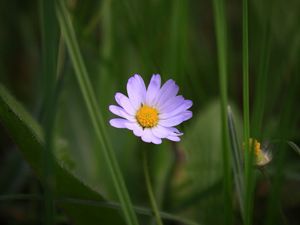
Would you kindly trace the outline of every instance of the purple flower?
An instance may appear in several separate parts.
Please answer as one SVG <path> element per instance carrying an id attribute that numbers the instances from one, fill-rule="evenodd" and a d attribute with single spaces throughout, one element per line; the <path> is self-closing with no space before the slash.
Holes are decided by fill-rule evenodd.
<path id="1" fill-rule="evenodd" d="M 133 131 L 135 135 L 141 138 L 144 142 L 157 144 L 161 144 L 163 138 L 178 142 L 183 134 L 178 129 L 174 127 L 187 120 L 192 117 L 192 112 L 188 110 L 193 104 L 191 100 L 184 99 L 181 95 L 177 95 L 179 88 L 173 80 L 169 80 L 161 86 L 161 78 L 159 74 L 153 75 L 147 89 L 141 76 L 137 74 L 131 77 L 130 77 L 127 83 L 127 89 L 128 97 L 121 93 L 115 93 L 115 99 L 119 106 L 113 105 L 108 106 L 110 111 L 121 118 L 115 118 L 110 120 L 111 126 L 118 128 L 126 128 Z"/>

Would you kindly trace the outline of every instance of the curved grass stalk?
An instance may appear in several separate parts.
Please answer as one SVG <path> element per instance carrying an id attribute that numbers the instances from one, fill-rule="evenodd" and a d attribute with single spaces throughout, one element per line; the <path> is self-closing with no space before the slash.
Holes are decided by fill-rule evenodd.
<path id="1" fill-rule="evenodd" d="M 124 179 L 122 175 L 114 152 L 107 136 L 105 129 L 106 129 L 102 114 L 98 107 L 96 100 L 95 94 L 93 89 L 85 66 L 83 60 L 76 37 L 72 22 L 69 13 L 64 5 L 64 1 L 57 1 L 56 11 L 62 34 L 66 43 L 74 68 L 77 79 L 86 105 L 94 128 L 98 139 L 104 153 L 107 164 L 119 199 L 121 203 L 121 206 L 125 220 L 128 225 L 137 225 L 138 223 L 137 217 L 134 211 L 125 183 Z"/>
<path id="2" fill-rule="evenodd" d="M 233 156 L 233 175 L 237 192 L 241 212 L 243 220 L 245 219 L 244 204 L 244 195 L 243 197 L 244 191 L 244 185 L 243 162 L 239 145 L 237 137 L 236 132 L 233 115 L 230 106 L 228 106 L 228 120 L 229 132 L 231 141 L 231 145 Z"/>

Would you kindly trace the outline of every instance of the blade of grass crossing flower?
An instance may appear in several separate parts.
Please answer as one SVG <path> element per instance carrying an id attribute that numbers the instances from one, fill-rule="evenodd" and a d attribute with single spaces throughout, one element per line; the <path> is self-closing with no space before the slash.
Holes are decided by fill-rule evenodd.
<path id="1" fill-rule="evenodd" d="M 229 105 L 227 110 L 228 116 L 228 124 L 231 143 L 231 147 L 233 155 L 233 175 L 235 183 L 238 196 L 239 204 L 240 204 L 240 208 L 243 220 L 244 220 L 244 195 L 243 197 L 244 189 L 243 163 L 242 159 L 240 146 L 238 142 L 232 111 Z"/>
<path id="2" fill-rule="evenodd" d="M 249 225 L 252 223 L 253 193 L 254 190 L 253 171 L 252 167 L 253 163 L 254 154 L 252 154 L 253 150 L 251 150 L 249 145 L 250 133 L 250 118 L 249 113 L 250 115 L 249 104 L 249 54 L 248 31 L 248 0 L 243 0 L 243 13 L 242 17 L 243 23 L 243 65 L 243 120 L 243 127 L 245 154 L 245 194 L 244 192 L 245 198 L 244 206 L 245 218 L 245 224 Z"/>
<path id="3" fill-rule="evenodd" d="M 97 105 L 96 98 L 83 61 L 76 38 L 73 26 L 71 20 L 70 16 L 63 2 L 64 1 L 58 1 L 57 10 L 57 14 L 63 36 L 67 45 L 68 49 L 75 71 L 76 76 L 91 118 L 95 131 L 100 143 L 106 159 L 118 196 L 119 200 L 120 200 L 124 216 L 127 223 L 133 225 L 139 224 L 131 202 L 129 196 L 128 192 L 126 188 L 124 179 L 123 178 L 115 155 L 106 135 L 105 131 L 105 127 L 102 115 L 100 110 L 98 110 Z"/>
<path id="4" fill-rule="evenodd" d="M 45 151 L 43 151 L 43 170 L 44 174 L 43 181 L 44 187 L 45 207 L 44 224 L 51 225 L 55 223 L 54 193 L 53 192 L 55 184 L 55 176 L 53 168 L 54 160 L 52 150 L 53 152 L 54 134 L 54 129 L 56 110 L 55 96 L 56 74 L 56 58 L 58 38 L 58 29 L 55 14 L 55 2 L 50 0 L 43 0 L 41 3 L 42 34 L 43 40 L 43 62 L 44 96 L 43 115 L 42 122 L 45 134 Z"/>
<path id="5" fill-rule="evenodd" d="M 233 214 L 231 190 L 232 183 L 231 178 L 230 160 L 229 149 L 229 139 L 227 119 L 227 64 L 227 51 L 226 24 L 225 9 L 223 0 L 214 0 L 213 3 L 215 22 L 216 37 L 217 41 L 218 56 L 219 78 L 219 84 L 221 99 L 221 108 L 222 130 L 223 156 L 224 176 L 224 198 L 226 206 L 224 207 L 225 211 L 224 213 L 225 219 L 225 224 L 233 224 Z"/>

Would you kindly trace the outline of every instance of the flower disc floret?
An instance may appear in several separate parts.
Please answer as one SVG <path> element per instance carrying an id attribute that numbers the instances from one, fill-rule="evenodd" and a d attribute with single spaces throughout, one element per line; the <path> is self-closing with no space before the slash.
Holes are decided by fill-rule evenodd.
<path id="1" fill-rule="evenodd" d="M 158 112 L 155 108 L 147 106 L 148 105 L 144 105 L 137 111 L 136 116 L 136 118 L 139 124 L 144 128 L 150 128 L 155 127 L 158 123 Z"/>
<path id="2" fill-rule="evenodd" d="M 192 117 L 192 113 L 189 109 L 193 104 L 191 100 L 184 99 L 182 95 L 178 95 L 179 87 L 172 78 L 161 85 L 161 77 L 158 73 L 153 75 L 147 88 L 141 76 L 136 73 L 134 76 L 130 77 L 127 83 L 127 96 L 121 93 L 116 93 L 115 98 L 118 105 L 110 105 L 109 110 L 120 118 L 114 118 L 109 121 L 112 126 L 118 128 L 125 128 L 131 130 L 136 136 L 140 137 L 144 142 L 158 144 L 162 144 L 162 139 L 166 139 L 178 142 L 183 134 L 175 127 L 185 121 L 190 119 Z"/>
<path id="3" fill-rule="evenodd" d="M 255 157 L 255 164 L 259 167 L 261 167 L 267 165 L 272 159 L 272 155 L 269 151 L 262 149 L 261 144 L 258 140 L 250 138 L 249 141 L 249 149 L 250 151 L 254 151 Z"/>

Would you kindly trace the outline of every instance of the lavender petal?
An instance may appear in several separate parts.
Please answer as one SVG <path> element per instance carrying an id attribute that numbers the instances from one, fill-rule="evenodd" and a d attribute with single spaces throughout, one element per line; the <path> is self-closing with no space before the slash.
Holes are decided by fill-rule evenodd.
<path id="1" fill-rule="evenodd" d="M 153 106 L 153 103 L 156 97 L 159 92 L 160 87 L 161 83 L 161 78 L 159 74 L 154 74 L 151 79 L 149 85 L 147 89 L 146 98 L 146 104 L 150 106 Z"/>

